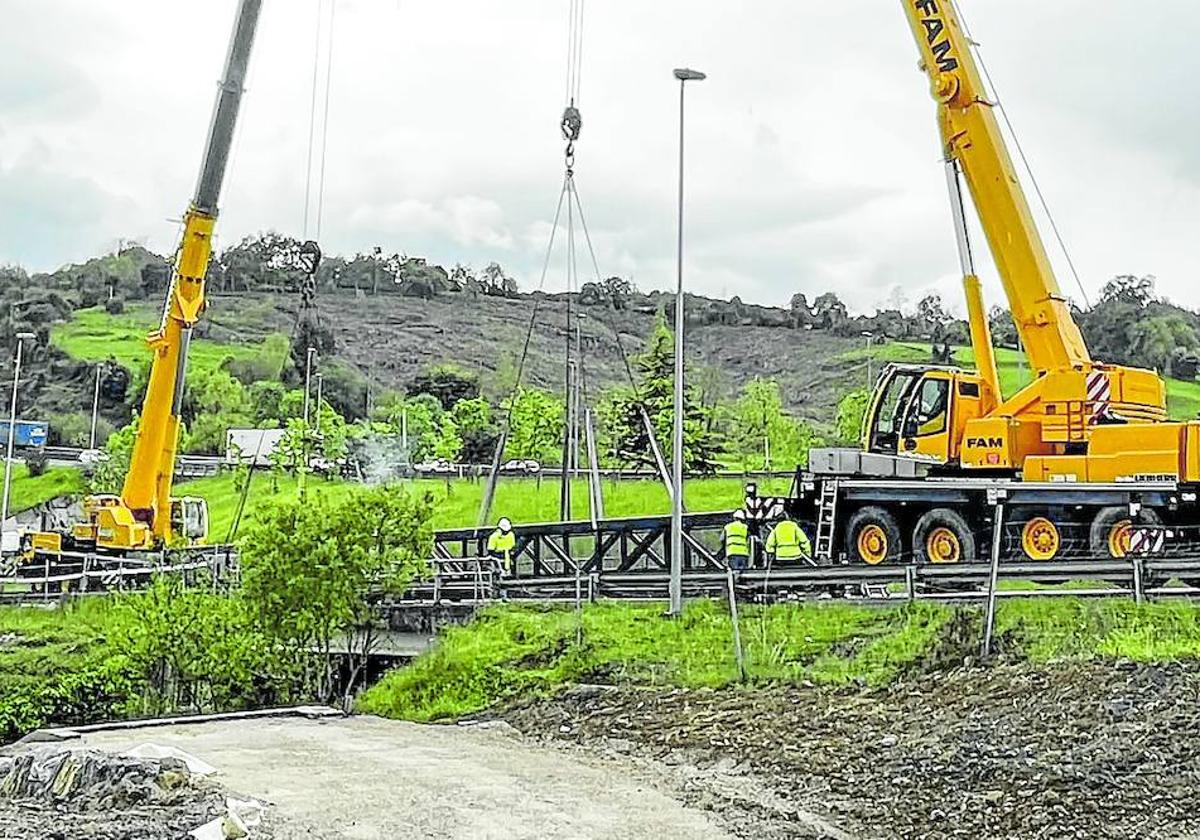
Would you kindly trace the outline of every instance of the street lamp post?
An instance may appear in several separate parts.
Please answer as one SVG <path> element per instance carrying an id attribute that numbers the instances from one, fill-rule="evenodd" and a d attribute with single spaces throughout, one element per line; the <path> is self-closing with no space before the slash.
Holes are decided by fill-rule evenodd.
<path id="1" fill-rule="evenodd" d="M 872 357 L 871 352 L 873 337 L 873 333 L 869 331 L 864 331 L 863 334 L 866 344 L 866 381 L 867 389 L 870 390 L 873 385 L 872 372 Z"/>
<path id="2" fill-rule="evenodd" d="M 0 527 L 7 521 L 9 505 L 17 412 L 18 392 L 24 342 L 36 338 L 33 334 L 27 332 L 17 333 L 17 344 L 14 365 L 14 375 L 7 442 L 2 504 L 0 502 Z"/>
<path id="3" fill-rule="evenodd" d="M 89 441 L 89 449 L 95 449 L 96 445 L 98 412 L 98 405 L 100 392 L 102 365 L 97 365 L 96 372 L 93 401 L 91 421 Z"/>
<path id="4" fill-rule="evenodd" d="M 704 73 L 686 68 L 674 69 L 674 77 L 680 81 L 679 148 L 678 221 L 677 256 L 677 281 L 675 309 L 673 460 L 673 483 L 671 549 L 671 569 L 669 589 L 669 615 L 678 616 L 682 611 L 682 581 L 683 547 L 682 517 L 683 507 L 683 437 L 684 415 L 684 307 L 685 303 L 683 281 L 684 187 L 685 90 L 688 81 L 702 81 L 707 77 Z"/>
<path id="5" fill-rule="evenodd" d="M 312 368 L 314 358 L 317 354 L 316 348 L 308 346 L 306 355 L 305 376 L 303 408 L 303 419 L 306 431 L 309 424 L 310 387 Z"/>
<path id="6" fill-rule="evenodd" d="M 323 388 L 323 374 L 319 373 L 316 376 L 316 407 L 315 424 L 318 436 L 322 429 L 322 410 Z"/>

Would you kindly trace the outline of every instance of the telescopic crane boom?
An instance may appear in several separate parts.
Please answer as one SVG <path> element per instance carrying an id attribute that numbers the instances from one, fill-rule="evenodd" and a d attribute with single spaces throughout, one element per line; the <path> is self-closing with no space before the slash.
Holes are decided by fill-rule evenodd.
<path id="1" fill-rule="evenodd" d="M 953 0 L 901 0 L 938 108 L 938 121 L 964 283 L 976 371 L 916 366 L 894 366 L 880 379 L 864 429 L 864 448 L 870 453 L 920 460 L 941 470 L 1010 474 L 1033 480 L 1116 481 L 1149 473 L 1178 476 L 1195 466 L 1184 463 L 1185 431 L 1179 424 L 1166 424 L 1165 385 L 1155 372 L 1093 361 L 1058 283 L 1006 145 L 972 45 L 962 27 Z M 977 213 L 1034 376 L 1034 381 L 1006 399 L 1002 392 L 968 230 L 964 197 L 969 196 Z"/>
<path id="2" fill-rule="evenodd" d="M 207 508 L 203 499 L 171 497 L 180 425 L 180 414 L 191 333 L 205 306 L 205 281 L 210 259 L 219 198 L 228 162 L 262 0 L 241 0 L 217 97 L 195 194 L 183 218 L 183 228 L 160 327 L 147 338 L 153 358 L 130 464 L 120 495 L 95 495 L 84 500 L 85 521 L 74 526 L 68 540 L 74 545 L 112 550 L 139 550 L 186 542 L 201 542 L 207 537 Z M 33 543 L 36 548 L 62 548 L 62 534 L 37 534 Z"/>

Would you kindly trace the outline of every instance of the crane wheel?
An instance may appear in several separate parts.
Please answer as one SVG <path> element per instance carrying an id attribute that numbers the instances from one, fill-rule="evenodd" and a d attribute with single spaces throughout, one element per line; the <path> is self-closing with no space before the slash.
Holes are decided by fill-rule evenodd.
<path id="1" fill-rule="evenodd" d="M 1063 545 L 1062 533 L 1058 525 L 1045 516 L 1034 516 L 1026 521 L 1021 527 L 1021 546 L 1026 557 L 1035 561 L 1049 561 L 1058 557 Z"/>
<path id="2" fill-rule="evenodd" d="M 1122 506 L 1113 506 L 1101 509 L 1094 518 L 1089 531 L 1089 548 L 1093 556 L 1111 559 L 1119 559 L 1128 556 L 1134 522 L 1127 508 Z M 1143 508 L 1141 515 L 1142 524 L 1151 525 L 1162 525 L 1162 519 L 1154 509 Z"/>
<path id="3" fill-rule="evenodd" d="M 846 552 L 850 560 L 872 565 L 899 561 L 902 551 L 902 535 L 898 524 L 894 516 L 884 508 L 869 505 L 857 511 L 850 517 L 846 532 Z"/>
<path id="4" fill-rule="evenodd" d="M 913 545 L 919 561 L 936 564 L 949 564 L 975 561 L 977 553 L 976 541 L 972 531 L 965 519 L 957 511 L 947 508 L 935 508 L 921 516 L 914 530 Z"/>

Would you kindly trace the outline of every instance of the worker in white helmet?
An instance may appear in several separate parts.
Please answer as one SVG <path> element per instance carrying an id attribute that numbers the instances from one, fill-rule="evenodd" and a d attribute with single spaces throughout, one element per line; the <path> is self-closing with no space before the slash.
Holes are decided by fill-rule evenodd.
<path id="1" fill-rule="evenodd" d="M 750 534 L 745 510 L 739 509 L 733 513 L 732 519 L 724 527 L 722 533 L 722 544 L 726 563 L 735 573 L 739 573 L 749 566 L 750 552 Z"/>
<path id="2" fill-rule="evenodd" d="M 516 539 L 511 521 L 506 517 L 502 517 L 498 520 L 496 529 L 489 535 L 486 546 L 487 554 L 499 564 L 502 575 L 511 575 L 515 573 L 515 566 L 514 559 L 516 544 Z"/>

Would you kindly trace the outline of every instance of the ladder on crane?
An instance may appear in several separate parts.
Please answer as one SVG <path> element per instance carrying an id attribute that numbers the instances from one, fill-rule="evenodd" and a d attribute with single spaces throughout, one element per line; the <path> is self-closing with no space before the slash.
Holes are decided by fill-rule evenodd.
<path id="1" fill-rule="evenodd" d="M 815 549 L 815 559 L 819 562 L 833 562 L 835 549 L 837 502 L 839 491 L 839 483 L 836 478 L 828 481 L 822 482 L 818 506 L 818 516 Z"/>

